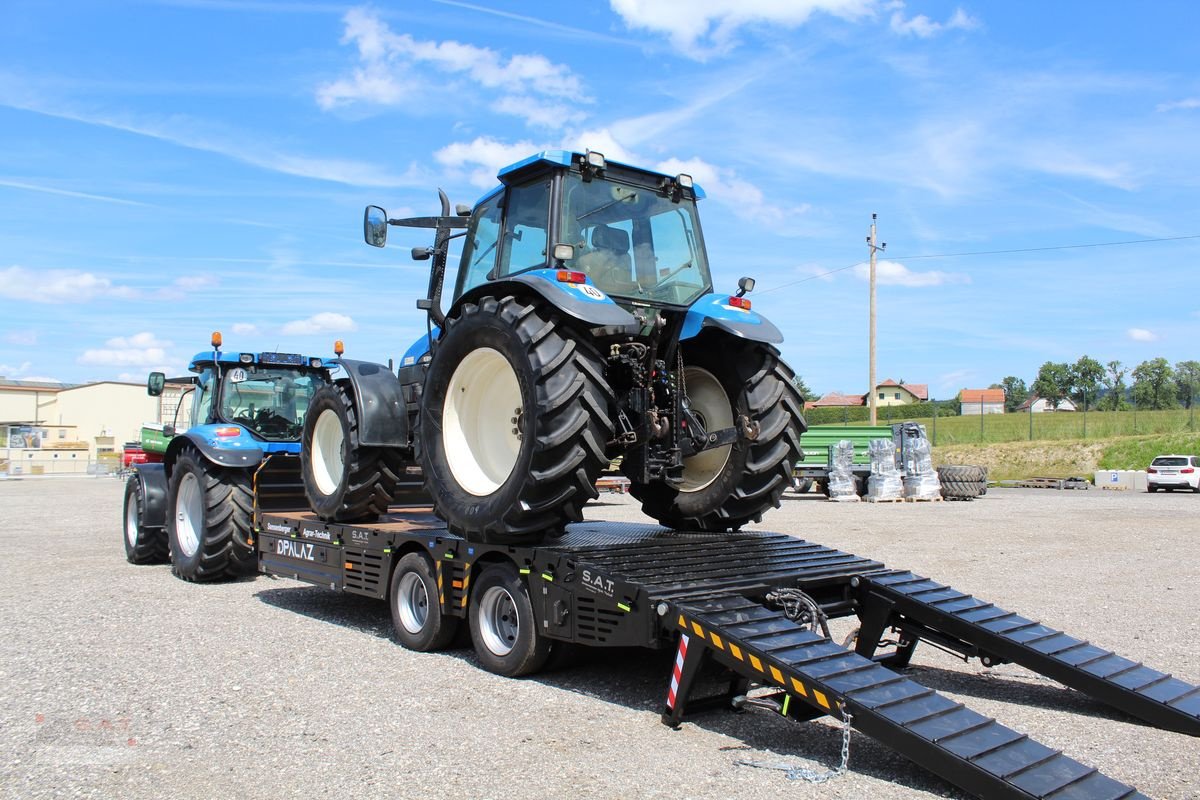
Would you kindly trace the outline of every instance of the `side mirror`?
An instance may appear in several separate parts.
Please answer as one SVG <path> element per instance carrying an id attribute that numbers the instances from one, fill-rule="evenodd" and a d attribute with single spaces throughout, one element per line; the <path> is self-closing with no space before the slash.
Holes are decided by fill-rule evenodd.
<path id="1" fill-rule="evenodd" d="M 753 291 L 756 282 L 754 278 L 750 277 L 741 277 L 738 282 L 738 287 L 737 297 L 742 297 L 747 293 Z"/>
<path id="2" fill-rule="evenodd" d="M 376 247 L 385 247 L 387 236 L 387 214 L 385 210 L 377 206 L 367 206 L 364 215 L 364 239 L 367 244 Z"/>
<path id="3" fill-rule="evenodd" d="M 161 396 L 164 390 L 166 380 L 163 372 L 151 372 L 148 377 L 147 384 L 147 391 L 150 396 L 155 397 Z"/>
<path id="4" fill-rule="evenodd" d="M 163 428 L 162 433 L 165 438 L 170 438 L 176 435 L 176 429 L 174 425 L 164 425 Z"/>
<path id="5" fill-rule="evenodd" d="M 470 206 L 463 204 L 456 204 L 456 212 L 457 216 L 466 217 L 471 216 L 472 210 Z"/>

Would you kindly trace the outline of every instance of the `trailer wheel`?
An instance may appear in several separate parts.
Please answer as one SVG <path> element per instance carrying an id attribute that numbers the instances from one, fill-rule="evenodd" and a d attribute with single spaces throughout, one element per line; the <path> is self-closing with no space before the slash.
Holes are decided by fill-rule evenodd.
<path id="1" fill-rule="evenodd" d="M 167 533 L 173 570 L 178 577 L 188 581 L 209 582 L 254 574 L 257 569 L 257 555 L 250 543 L 252 534 L 253 497 L 249 473 L 244 470 L 217 467 L 206 460 L 196 448 L 185 445 L 175 462 L 169 483 Z"/>
<path id="2" fill-rule="evenodd" d="M 145 499 L 141 481 L 136 474 L 127 479 L 124 501 L 123 515 L 124 523 L 124 542 L 127 561 L 132 564 L 154 564 L 167 562 L 169 557 L 166 530 L 160 527 L 148 527 L 143 524 L 145 513 Z"/>
<path id="3" fill-rule="evenodd" d="M 460 619 L 442 614 L 434 565 L 423 554 L 414 552 L 402 557 L 395 568 L 390 587 L 390 604 L 393 623 L 398 640 L 408 649 L 425 652 L 443 649 L 452 641 L 457 631 Z"/>
<path id="4" fill-rule="evenodd" d="M 313 511 L 322 519 L 328 521 L 359 522 L 370 521 L 387 512 L 405 468 L 401 450 L 389 447 L 366 447 L 359 444 L 359 428 L 353 399 L 348 384 L 340 382 L 322 386 L 314 395 L 307 410 L 301 441 L 301 467 L 305 494 Z"/>
<path id="5" fill-rule="evenodd" d="M 475 650 L 483 668 L 511 678 L 536 672 L 545 665 L 551 650 L 551 641 L 540 635 L 527 588 L 513 565 L 505 563 L 485 567 L 471 592 L 469 623 Z"/>
<path id="6" fill-rule="evenodd" d="M 742 416 L 758 428 L 757 439 L 740 438 L 731 445 L 700 452 L 684 460 L 683 483 L 674 486 L 662 481 L 631 484 L 630 492 L 642 502 L 643 511 L 668 527 L 685 527 L 709 531 L 736 530 L 750 521 L 758 521 L 767 509 L 780 506 L 780 498 L 792 481 L 792 466 L 800 456 L 800 435 L 807 428 L 801 414 L 802 400 L 795 388 L 792 372 L 770 345 L 704 338 L 687 343 L 683 352 L 685 389 L 693 411 L 710 431 L 733 426 Z"/>
<path id="7" fill-rule="evenodd" d="M 534 544 L 573 521 L 581 521 L 583 504 L 598 496 L 594 483 L 609 462 L 604 449 L 613 432 L 609 411 L 613 395 L 603 375 L 603 361 L 592 346 L 576 336 L 553 315 L 513 297 L 483 297 L 477 304 L 467 303 L 447 323 L 425 379 L 420 428 L 420 448 L 425 482 L 436 512 L 455 534 L 500 544 Z"/>

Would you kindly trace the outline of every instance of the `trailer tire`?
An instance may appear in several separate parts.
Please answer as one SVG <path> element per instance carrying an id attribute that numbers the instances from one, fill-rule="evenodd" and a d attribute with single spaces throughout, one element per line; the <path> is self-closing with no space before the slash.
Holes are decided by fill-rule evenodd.
<path id="1" fill-rule="evenodd" d="M 740 438 L 729 446 L 697 453 L 684 461 L 683 483 L 674 486 L 662 480 L 649 483 L 631 482 L 630 492 L 642 502 L 643 511 L 665 526 L 713 531 L 736 530 L 746 523 L 760 520 L 765 510 L 778 507 L 784 490 L 792 484 L 792 465 L 800 458 L 800 434 L 807 429 L 801 413 L 803 403 L 795 387 L 793 374 L 773 347 L 761 343 L 703 337 L 683 344 L 684 384 L 693 410 L 711 430 L 730 427 L 742 416 L 758 427 L 758 439 Z"/>
<path id="2" fill-rule="evenodd" d="M 488 296 L 464 305 L 449 319 L 425 378 L 419 437 L 423 473 L 435 510 L 453 532 L 472 540 L 503 544 L 535 544 L 572 521 L 581 521 L 584 503 L 599 496 L 594 483 L 610 462 L 604 450 L 614 431 L 609 413 L 613 395 L 604 377 L 603 361 L 593 347 L 560 322 L 557 316 L 511 296 L 500 299 Z"/>
<path id="3" fill-rule="evenodd" d="M 812 478 L 802 478 L 797 479 L 795 489 L 797 493 L 804 494 L 808 493 L 811 491 L 814 482 Z"/>
<path id="4" fill-rule="evenodd" d="M 124 526 L 124 543 L 127 562 L 138 565 L 166 563 L 169 559 L 169 554 L 166 530 L 162 527 L 149 527 L 144 525 L 145 509 L 145 498 L 141 481 L 135 473 L 126 482 L 123 512 Z"/>
<path id="5" fill-rule="evenodd" d="M 941 487 L 941 496 L 946 499 L 962 499 L 969 500 L 981 496 L 986 493 L 987 481 L 987 472 L 986 467 L 971 465 L 944 465 L 937 468 L 938 479 Z"/>
<path id="6" fill-rule="evenodd" d="M 483 667 L 491 672 L 509 677 L 515 677 L 535 673 L 544 666 L 551 652 L 551 641 L 540 635 L 527 588 L 514 566 L 508 562 L 486 566 L 472 589 L 469 610 L 469 623 L 475 651 Z"/>
<path id="7" fill-rule="evenodd" d="M 426 652 L 444 649 L 454 638 L 461 620 L 443 614 L 440 604 L 435 568 L 427 556 L 413 551 L 403 556 L 395 568 L 390 585 L 389 597 L 392 619 L 397 638 L 403 646 L 412 650 Z"/>
<path id="8" fill-rule="evenodd" d="M 310 402 L 306 415 L 301 441 L 301 468 L 305 494 L 312 509 L 323 521 L 369 522 L 387 513 L 405 469 L 402 451 L 398 448 L 362 446 L 359 442 L 359 422 L 351 389 L 346 382 L 341 381 L 320 387 Z"/>
<path id="9" fill-rule="evenodd" d="M 171 560 L 174 573 L 183 580 L 198 582 L 209 582 L 251 575 L 257 571 L 257 552 L 252 548 L 253 495 L 249 473 L 245 470 L 219 467 L 206 460 L 196 447 L 188 445 L 180 451 L 172 469 L 169 483 L 167 529 Z"/>

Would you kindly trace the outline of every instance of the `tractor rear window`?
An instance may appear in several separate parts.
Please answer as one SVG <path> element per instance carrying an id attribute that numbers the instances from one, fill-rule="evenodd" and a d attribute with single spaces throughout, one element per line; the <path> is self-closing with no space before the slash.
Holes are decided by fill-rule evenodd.
<path id="1" fill-rule="evenodd" d="M 295 441 L 300 438 L 305 414 L 312 396 L 325 381 L 320 375 L 281 368 L 268 368 L 254 366 L 229 369 L 224 376 L 220 405 L 221 416 L 223 420 L 241 425 L 267 440 L 280 441 Z"/>

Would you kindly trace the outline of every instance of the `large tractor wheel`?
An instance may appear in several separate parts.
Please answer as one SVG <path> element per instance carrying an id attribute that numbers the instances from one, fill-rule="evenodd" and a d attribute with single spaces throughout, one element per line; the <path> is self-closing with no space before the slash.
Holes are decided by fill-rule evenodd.
<path id="1" fill-rule="evenodd" d="M 359 444 L 359 424 L 349 386 L 340 382 L 323 386 L 314 394 L 307 410 L 301 443 L 301 466 L 305 493 L 312 509 L 321 519 L 329 521 L 358 522 L 370 521 L 387 512 L 405 468 L 401 450 L 389 447 L 365 447 Z"/>
<path id="2" fill-rule="evenodd" d="M 195 447 L 185 446 L 176 460 L 169 483 L 167 529 L 171 560 L 175 574 L 187 581 L 209 582 L 254 574 L 257 570 L 257 555 L 252 546 L 253 498 L 250 476 L 246 470 L 223 468 L 210 464 Z"/>
<path id="3" fill-rule="evenodd" d="M 424 386 L 420 438 L 423 473 L 437 514 L 447 521 L 450 530 L 467 538 L 502 544 L 535 544 L 570 521 L 581 521 L 583 504 L 597 496 L 594 483 L 609 462 L 604 449 L 613 432 L 609 411 L 613 395 L 603 376 L 603 362 L 593 347 L 575 336 L 555 318 L 518 299 L 485 297 L 477 304 L 464 304 L 457 316 L 450 319 L 430 365 Z"/>
<path id="4" fill-rule="evenodd" d="M 511 563 L 486 566 L 472 590 L 469 611 L 469 625 L 476 653 L 483 667 L 491 672 L 510 677 L 532 674 L 544 667 L 550 655 L 552 641 L 540 635 L 528 591 L 517 570 Z"/>
<path id="5" fill-rule="evenodd" d="M 435 574 L 435 567 L 424 554 L 413 552 L 402 557 L 395 568 L 390 586 L 390 601 L 392 620 L 398 640 L 409 649 L 425 652 L 443 649 L 453 640 L 459 626 L 460 618 L 443 615 L 439 600 L 438 584 Z"/>
<path id="6" fill-rule="evenodd" d="M 801 414 L 803 402 L 795 388 L 792 371 L 780 359 L 776 350 L 766 344 L 708 339 L 684 348 L 684 388 L 692 410 L 710 432 L 734 426 L 743 417 L 758 429 L 757 439 L 740 438 L 731 445 L 700 452 L 684 460 L 683 483 L 673 485 L 660 481 L 631 484 L 630 492 L 642 502 L 643 511 L 666 526 L 711 531 L 736 530 L 750 521 L 759 521 L 766 509 L 778 507 L 784 490 L 791 485 L 792 467 L 799 457 L 801 433 L 807 429 Z"/>
<path id="7" fill-rule="evenodd" d="M 166 530 L 161 527 L 148 527 L 144 525 L 145 509 L 144 492 L 141 481 L 136 474 L 126 481 L 123 515 L 124 523 L 124 541 L 126 557 L 131 564 L 154 564 L 167 562 L 169 557 Z"/>

